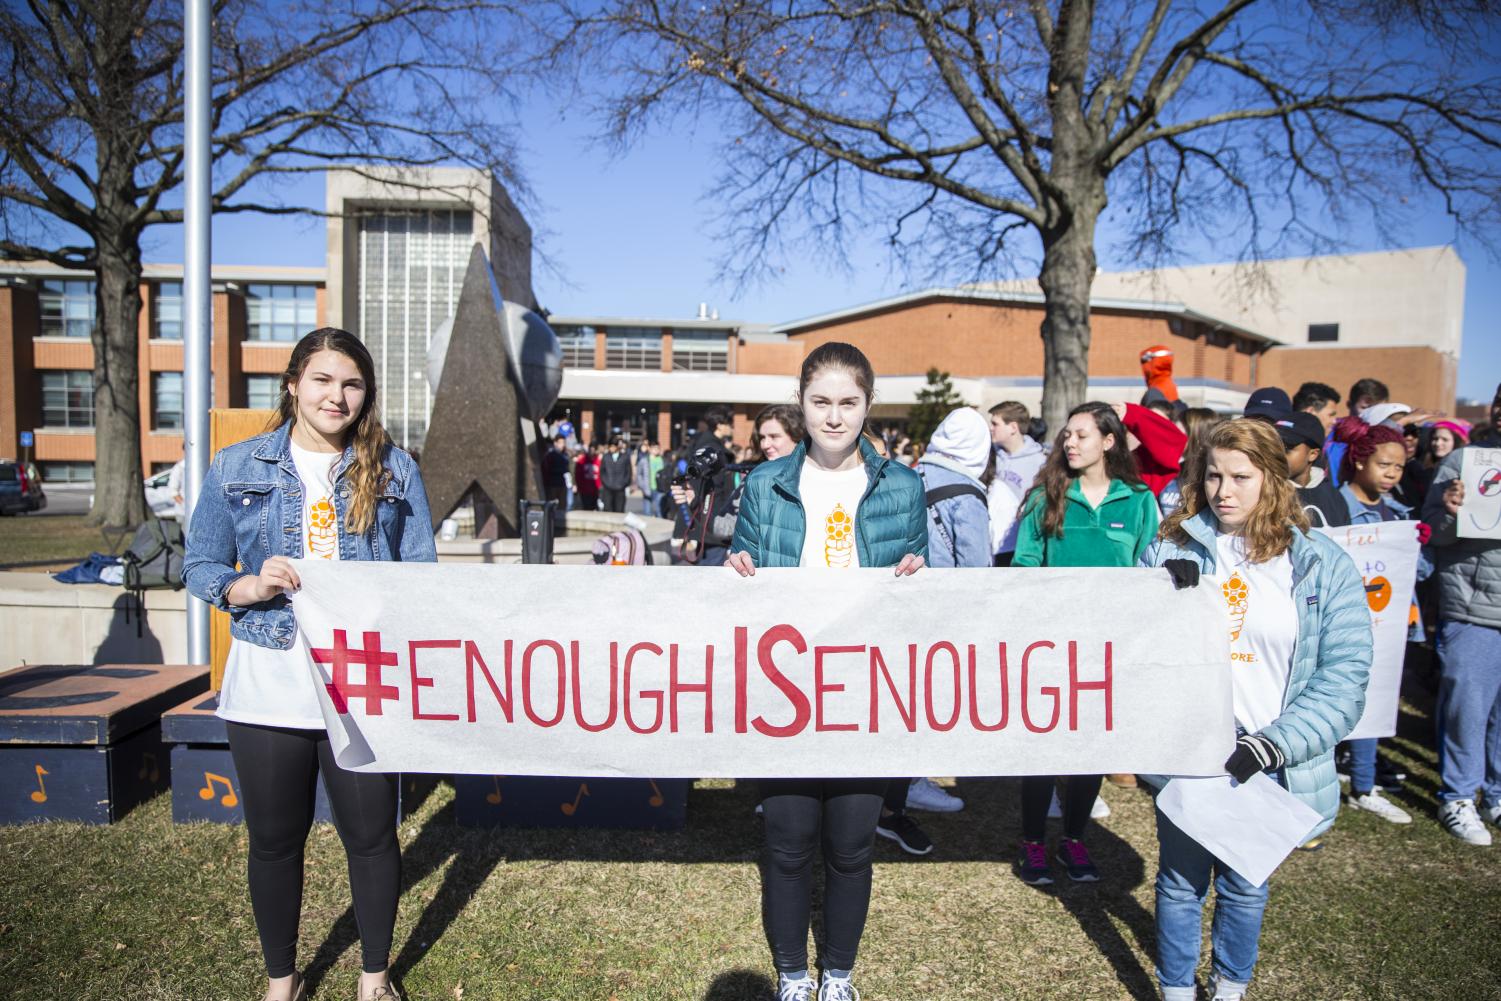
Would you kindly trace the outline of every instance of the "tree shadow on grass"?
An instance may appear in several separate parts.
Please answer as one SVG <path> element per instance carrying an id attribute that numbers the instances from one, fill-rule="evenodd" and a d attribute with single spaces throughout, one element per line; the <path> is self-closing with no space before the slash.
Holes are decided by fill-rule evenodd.
<path id="1" fill-rule="evenodd" d="M 769 977 L 761 973 L 745 969 L 735 969 L 717 975 L 711 983 L 703 996 L 703 1001 L 772 1001 L 775 997 L 775 986 Z"/>

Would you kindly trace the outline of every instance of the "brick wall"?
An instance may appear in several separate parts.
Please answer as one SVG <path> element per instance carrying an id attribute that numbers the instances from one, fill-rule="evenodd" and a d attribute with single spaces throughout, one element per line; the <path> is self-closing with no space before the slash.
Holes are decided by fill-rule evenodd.
<path id="1" fill-rule="evenodd" d="M 1345 395 L 1356 380 L 1366 377 L 1376 378 L 1388 385 L 1392 401 L 1448 413 L 1454 410 L 1456 387 L 1456 364 L 1447 355 L 1428 347 L 1321 348 L 1279 348 L 1267 352 L 1261 363 L 1261 384 L 1281 386 L 1291 394 L 1305 381 L 1324 382 Z"/>

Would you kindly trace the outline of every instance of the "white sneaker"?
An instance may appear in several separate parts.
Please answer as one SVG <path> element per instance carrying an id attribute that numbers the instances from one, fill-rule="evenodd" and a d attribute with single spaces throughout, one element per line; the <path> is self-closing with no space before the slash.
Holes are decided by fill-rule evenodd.
<path id="1" fill-rule="evenodd" d="M 964 807 L 964 800 L 949 793 L 930 778 L 913 779 L 907 793 L 905 808 L 922 811 L 948 813 L 961 811 Z"/>
<path id="2" fill-rule="evenodd" d="M 1484 820 L 1494 826 L 1501 827 L 1501 801 L 1495 802 L 1486 801 L 1479 811 Z"/>
<path id="3" fill-rule="evenodd" d="M 850 978 L 838 978 L 825 976 L 819 987 L 817 1001 L 860 1001 L 860 994 L 853 986 Z"/>
<path id="4" fill-rule="evenodd" d="M 806 976 L 793 980 L 779 977 L 778 1001 L 814 1001 L 818 988 L 814 980 L 810 976 Z"/>
<path id="5" fill-rule="evenodd" d="M 1391 823 L 1400 825 L 1412 823 L 1410 814 L 1383 797 L 1379 789 L 1373 789 L 1368 793 L 1358 797 L 1353 795 L 1347 796 L 1347 803 L 1351 808 L 1370 812 Z"/>
<path id="6" fill-rule="evenodd" d="M 1472 801 L 1466 799 L 1442 803 L 1438 812 L 1438 819 L 1446 831 L 1468 844 L 1479 846 L 1489 846 L 1492 842 L 1491 834 L 1486 829 L 1480 818 Z"/>
<path id="7" fill-rule="evenodd" d="M 1223 981 L 1216 976 L 1212 976 L 1209 987 L 1212 1001 L 1242 1001 L 1248 984 Z"/>
<path id="8" fill-rule="evenodd" d="M 1110 816 L 1112 811 L 1108 804 L 1098 795 L 1091 808 L 1090 819 L 1102 819 Z M 1047 815 L 1048 819 L 1061 819 L 1063 815 L 1062 806 L 1055 787 L 1053 791 Z"/>

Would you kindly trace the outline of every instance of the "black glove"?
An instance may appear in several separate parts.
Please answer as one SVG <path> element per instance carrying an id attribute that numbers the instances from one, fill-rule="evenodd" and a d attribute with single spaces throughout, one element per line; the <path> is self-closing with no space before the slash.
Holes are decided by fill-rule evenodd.
<path id="1" fill-rule="evenodd" d="M 1227 772 L 1239 783 L 1247 782 L 1254 774 L 1279 768 L 1285 763 L 1285 757 L 1275 744 L 1267 738 L 1258 734 L 1246 734 L 1238 738 L 1233 752 L 1224 765 Z"/>
<path id="2" fill-rule="evenodd" d="M 1171 559 L 1163 562 L 1162 567 L 1167 570 L 1176 589 L 1181 589 L 1198 586 L 1200 578 L 1200 571 L 1198 565 L 1194 561 L 1186 559 Z"/>

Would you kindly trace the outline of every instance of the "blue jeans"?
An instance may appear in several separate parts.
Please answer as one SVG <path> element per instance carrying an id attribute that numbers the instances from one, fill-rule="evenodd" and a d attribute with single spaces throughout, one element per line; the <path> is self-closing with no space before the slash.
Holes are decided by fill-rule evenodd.
<path id="1" fill-rule="evenodd" d="M 1478 787 L 1488 803 L 1501 802 L 1501 629 L 1456 621 L 1444 621 L 1439 632 L 1438 652 L 1441 670 L 1437 709 L 1441 803 L 1473 798 Z"/>
<path id="2" fill-rule="evenodd" d="M 1371 792 L 1375 785 L 1378 738 L 1364 738 L 1348 741 L 1351 754 L 1350 769 L 1351 790 L 1354 795 L 1361 795 Z"/>
<path id="3" fill-rule="evenodd" d="M 1156 880 L 1157 977 L 1164 988 L 1193 987 L 1200 954 L 1202 909 L 1208 894 L 1211 875 L 1215 876 L 1216 899 L 1211 935 L 1214 971 L 1223 981 L 1249 983 L 1257 958 L 1261 926 L 1270 884 L 1255 887 L 1212 856 L 1208 851 L 1180 830 L 1159 810 L 1156 815 L 1159 844 L 1159 870 Z"/>

